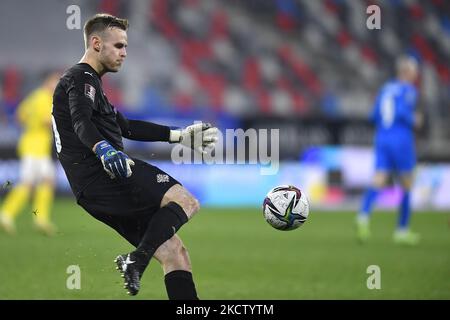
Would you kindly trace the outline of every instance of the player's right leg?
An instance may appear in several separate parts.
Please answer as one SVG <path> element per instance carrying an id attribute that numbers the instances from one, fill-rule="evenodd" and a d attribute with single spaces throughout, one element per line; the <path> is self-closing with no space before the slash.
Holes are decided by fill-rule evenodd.
<path id="1" fill-rule="evenodd" d="M 15 219 L 27 202 L 29 198 L 31 192 L 32 186 L 26 183 L 20 183 L 12 189 L 6 197 L 2 207 L 0 210 L 0 226 L 6 233 L 13 234 L 16 232 L 15 223 Z"/>
<path id="2" fill-rule="evenodd" d="M 357 237 L 358 241 L 363 242 L 367 241 L 370 236 L 370 229 L 369 224 L 372 208 L 375 202 L 380 189 L 384 187 L 387 183 L 388 177 L 388 173 L 393 170 L 394 166 L 392 162 L 391 151 L 389 144 L 377 140 L 375 143 L 375 173 L 371 187 L 365 192 L 361 208 L 356 218 Z"/>
<path id="3" fill-rule="evenodd" d="M 35 228 L 40 232 L 48 236 L 52 236 L 56 233 L 56 228 L 54 224 L 50 221 L 50 216 L 51 206 L 53 202 L 54 192 L 54 184 L 52 180 L 45 180 L 36 185 L 34 197 L 33 207 L 36 213 L 33 217 L 34 221 Z"/>
<path id="4" fill-rule="evenodd" d="M 151 259 L 160 246 L 173 237 L 175 234 L 200 208 L 199 203 L 184 187 L 179 184 L 173 184 L 164 194 L 160 203 L 160 209 L 154 213 L 135 251 L 128 254 L 118 256 L 115 261 L 119 270 L 123 273 L 125 280 L 125 286 L 131 296 L 137 294 L 140 288 L 140 279 Z M 192 276 L 189 271 L 183 269 L 169 276 L 170 280 L 175 274 L 175 282 L 178 281 L 176 276 L 182 274 L 192 280 Z M 171 293 L 173 290 L 169 289 L 169 296 L 176 297 L 180 295 Z M 191 299 L 197 298 L 192 296 Z M 191 281 L 194 288 L 193 282 Z"/>
<path id="5" fill-rule="evenodd" d="M 178 235 L 174 235 L 173 237 L 161 245 L 155 253 L 154 256 L 162 265 L 165 277 L 165 284 L 169 300 L 197 300 L 198 298 L 192 274 L 192 268 L 190 258 L 187 250 Z"/>
<path id="6" fill-rule="evenodd" d="M 10 192 L 6 197 L 0 211 L 0 227 L 6 232 L 10 234 L 14 234 L 16 230 L 14 222 L 15 218 L 20 212 L 28 201 L 33 184 L 36 178 L 36 170 L 33 158 L 29 157 L 25 157 L 21 159 L 20 168 L 20 181 Z"/>
<path id="7" fill-rule="evenodd" d="M 380 189 L 384 188 L 386 186 L 388 178 L 388 172 L 379 170 L 375 174 L 373 179 L 372 186 L 366 192 L 363 198 L 362 206 L 356 220 L 357 234 L 357 239 L 361 242 L 367 241 L 370 236 L 370 214 L 371 216 L 373 206 L 375 202 Z"/>

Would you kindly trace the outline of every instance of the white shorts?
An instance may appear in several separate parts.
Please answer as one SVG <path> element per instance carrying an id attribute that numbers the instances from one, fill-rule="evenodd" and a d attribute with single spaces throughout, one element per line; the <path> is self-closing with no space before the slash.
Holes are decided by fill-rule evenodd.
<path id="1" fill-rule="evenodd" d="M 55 175 L 55 171 L 53 162 L 51 158 L 46 157 L 40 158 L 30 157 L 26 157 L 22 158 L 20 165 L 20 176 L 21 182 L 33 184 L 39 183 L 43 180 L 53 180 Z"/>

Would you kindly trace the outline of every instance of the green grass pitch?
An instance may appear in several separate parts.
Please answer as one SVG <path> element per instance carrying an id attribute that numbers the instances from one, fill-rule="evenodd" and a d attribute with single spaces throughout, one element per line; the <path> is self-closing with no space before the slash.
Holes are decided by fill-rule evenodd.
<path id="1" fill-rule="evenodd" d="M 236 209 L 230 210 L 205 208 L 179 232 L 190 252 L 198 292 L 201 299 L 288 299 L 296 300 L 311 299 L 450 299 L 450 213 L 418 213 L 413 216 L 413 229 L 421 233 L 422 241 L 417 247 L 399 247 L 391 241 L 397 215 L 390 213 L 375 212 L 372 225 L 373 236 L 367 244 L 361 245 L 354 240 L 354 212 L 320 212 L 312 210 L 309 220 L 300 229 L 286 232 L 275 230 L 265 222 L 259 209 Z M 58 235 L 48 239 L 32 230 L 32 209 L 25 210 L 18 219 L 18 234 L 13 237 L 0 233 L 0 299 L 167 299 L 160 265 L 153 259 L 142 280 L 142 289 L 136 297 L 128 297 L 122 287 L 122 281 L 113 262 L 116 255 L 128 252 L 132 247 L 111 229 L 92 218 L 74 203 L 74 199 L 59 199 L 54 203 L 53 217 L 59 228 Z M 66 269 L 71 265 L 79 265 L 81 273 L 81 289 L 67 290 L 66 283 L 69 276 Z M 367 280 L 369 276 L 366 269 L 371 265 L 379 265 L 381 272 L 381 289 L 367 289 Z"/>

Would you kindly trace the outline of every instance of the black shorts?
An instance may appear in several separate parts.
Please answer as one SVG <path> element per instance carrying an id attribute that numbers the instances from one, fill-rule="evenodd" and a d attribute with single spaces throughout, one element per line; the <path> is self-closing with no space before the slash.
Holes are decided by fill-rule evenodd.
<path id="1" fill-rule="evenodd" d="M 161 200 L 166 192 L 174 185 L 180 183 L 169 175 L 158 168 L 143 161 L 133 158 L 135 164 L 132 168 L 133 173 L 130 178 L 122 179 L 111 179 L 105 172 L 100 177 L 83 189 L 78 198 L 77 202 L 82 207 L 92 216 L 108 225 L 114 229 L 134 246 L 137 246 L 142 238 L 152 216 L 160 207 Z"/>

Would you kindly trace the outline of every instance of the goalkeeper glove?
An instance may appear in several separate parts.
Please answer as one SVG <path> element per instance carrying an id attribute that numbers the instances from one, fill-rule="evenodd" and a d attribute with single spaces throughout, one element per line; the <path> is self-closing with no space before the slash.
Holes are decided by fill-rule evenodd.
<path id="1" fill-rule="evenodd" d="M 197 123 L 184 128 L 186 129 L 172 130 L 171 129 L 170 133 L 169 143 L 179 143 L 194 150 L 203 154 L 207 153 L 206 149 L 213 149 L 217 140 L 218 129 L 212 126 L 208 123 Z"/>
<path id="2" fill-rule="evenodd" d="M 95 152 L 97 156 L 101 161 L 104 169 L 110 177 L 111 179 L 118 178 L 129 178 L 132 174 L 131 168 L 135 163 L 126 154 L 121 151 L 117 151 L 110 143 L 105 140 L 103 140 L 96 144 L 95 148 Z"/>

